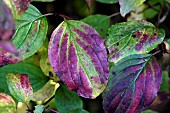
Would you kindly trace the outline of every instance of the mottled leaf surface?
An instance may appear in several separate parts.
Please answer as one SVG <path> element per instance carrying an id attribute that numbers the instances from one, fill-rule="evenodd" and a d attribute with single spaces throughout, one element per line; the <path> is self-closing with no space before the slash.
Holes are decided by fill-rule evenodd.
<path id="1" fill-rule="evenodd" d="M 8 40 L 12 39 L 12 36 L 14 32 L 15 27 L 14 23 L 15 24 L 11 11 L 8 7 L 4 2 L 3 0 L 0 0 L 0 41 L 4 40 Z"/>
<path id="2" fill-rule="evenodd" d="M 30 4 L 30 1 L 32 0 L 4 0 L 6 3 L 10 8 L 15 18 L 16 18 L 24 13 L 28 8 Z"/>
<path id="3" fill-rule="evenodd" d="M 106 38 L 105 37 L 107 33 L 108 28 L 110 23 L 110 17 L 105 15 L 97 14 L 95 15 L 91 15 L 81 20 L 82 21 L 93 27 L 100 35 L 102 38 Z"/>
<path id="4" fill-rule="evenodd" d="M 145 21 L 129 21 L 131 22 L 126 22 L 120 23 L 113 25 L 108 29 L 108 33 L 109 35 L 105 42 L 105 44 L 109 51 L 109 61 L 112 62 L 116 63 L 117 62 L 121 59 L 127 56 L 134 54 L 144 54 L 148 53 L 155 48 L 162 42 L 165 36 L 165 33 L 163 29 L 158 29 L 156 28 L 151 24 Z"/>
<path id="5" fill-rule="evenodd" d="M 94 98 L 98 96 L 104 89 L 107 83 L 108 73 L 108 66 L 106 49 L 103 42 L 102 38 L 100 36 L 93 28 L 86 24 L 80 21 L 69 20 L 65 20 L 67 21 L 62 22 L 54 31 L 51 37 L 49 45 L 48 54 L 50 62 L 57 76 L 67 85 L 68 89 L 76 91 L 78 95 L 82 96 L 86 98 Z"/>
<path id="6" fill-rule="evenodd" d="M 6 77 L 7 79 L 8 88 L 10 92 L 10 93 L 17 101 L 21 102 L 26 103 L 28 104 L 32 95 L 33 95 L 33 90 L 31 85 L 29 79 L 28 75 L 24 74 L 15 74 L 9 73 L 9 75 L 8 73 Z"/>
<path id="7" fill-rule="evenodd" d="M 157 93 L 159 90 L 162 79 L 162 71 L 160 66 L 157 62 L 155 58 L 149 54 L 140 55 L 138 54 L 134 54 L 136 55 L 131 55 L 122 59 L 112 67 L 111 66 L 111 71 L 108 84 L 103 94 L 103 107 L 105 111 L 105 113 L 139 113 L 149 107 L 157 95 Z"/>
<path id="8" fill-rule="evenodd" d="M 6 81 L 6 76 L 8 73 L 19 74 L 27 74 L 29 77 L 30 82 L 34 92 L 35 92 L 40 89 L 46 84 L 49 79 L 41 70 L 41 69 L 35 66 L 28 64 L 23 63 L 19 63 L 17 64 L 11 64 L 4 66 L 0 68 L 0 91 L 2 91 L 8 94 L 9 94 L 9 92 L 8 87 Z"/>
<path id="9" fill-rule="evenodd" d="M 119 1 L 117 0 L 95 0 L 102 3 L 110 4 L 117 3 Z"/>
<path id="10" fill-rule="evenodd" d="M 34 113 L 43 113 L 44 109 L 44 105 L 36 105 L 35 108 Z"/>
<path id="11" fill-rule="evenodd" d="M 122 16 L 124 16 L 132 10 L 132 9 L 137 7 L 142 4 L 145 0 L 119 0 L 120 8 L 120 12 Z"/>
<path id="12" fill-rule="evenodd" d="M 31 100 L 36 101 L 44 101 L 49 98 L 54 94 L 55 88 L 55 84 L 50 84 L 50 81 L 48 82 L 39 90 L 33 93 L 33 97 L 32 95 Z"/>
<path id="13" fill-rule="evenodd" d="M 13 36 L 12 41 L 18 51 L 19 52 L 17 56 L 10 53 L 4 50 L 0 50 L 0 66 L 7 64 L 16 63 L 25 59 L 34 54 L 42 45 L 46 37 L 48 25 L 47 27 L 47 21 L 45 17 L 40 17 L 42 16 L 40 12 L 34 6 L 30 5 L 30 6 L 26 12 L 21 16 L 16 19 L 16 28 L 15 33 Z"/>
<path id="14" fill-rule="evenodd" d="M 5 94 L 0 92 L 0 112 L 3 113 L 16 113 L 16 104 L 14 100 L 13 100 L 11 96 Z"/>
<path id="15" fill-rule="evenodd" d="M 82 109 L 83 105 L 83 103 L 79 96 L 73 91 L 68 90 L 66 86 L 65 85 L 61 85 L 56 91 L 55 96 L 55 101 L 57 109 L 59 112 L 60 113 L 68 113 L 73 110 L 78 109 Z"/>

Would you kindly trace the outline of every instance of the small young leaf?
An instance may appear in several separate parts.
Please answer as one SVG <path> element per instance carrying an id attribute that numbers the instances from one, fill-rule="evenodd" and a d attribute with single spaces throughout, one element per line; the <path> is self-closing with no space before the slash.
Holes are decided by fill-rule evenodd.
<path id="1" fill-rule="evenodd" d="M 49 78 L 43 74 L 43 73 L 40 68 L 37 67 L 29 64 L 21 63 L 17 63 L 19 64 L 11 64 L 4 66 L 0 68 L 0 90 L 5 92 L 5 93 L 9 94 L 8 87 L 6 81 L 6 76 L 8 73 L 19 74 L 27 74 L 29 77 L 30 82 L 34 92 L 35 92 L 40 89 L 48 82 Z"/>
<path id="2" fill-rule="evenodd" d="M 134 8 L 137 7 L 142 4 L 145 0 L 119 0 L 120 8 L 120 12 L 123 17 L 128 13 Z"/>
<path id="3" fill-rule="evenodd" d="M 145 21 L 131 21 L 129 22 L 125 22 L 116 24 L 111 26 L 108 31 L 109 37 L 106 39 L 105 44 L 109 51 L 109 61 L 112 62 L 116 63 L 117 62 L 121 59 L 127 56 L 134 54 L 144 54 L 148 53 L 155 48 L 162 42 L 165 36 L 165 33 L 163 29 L 159 29 L 155 28 L 152 24 Z"/>
<path id="4" fill-rule="evenodd" d="M 119 1 L 117 0 L 95 0 L 102 3 L 110 4 L 117 3 Z"/>
<path id="5" fill-rule="evenodd" d="M 57 109 L 60 113 L 68 113 L 72 111 L 73 110 L 78 109 L 82 109 L 83 105 L 83 103 L 79 96 L 74 92 L 67 89 L 68 88 L 64 85 L 62 85 L 56 90 L 55 97 L 55 101 Z"/>
<path id="6" fill-rule="evenodd" d="M 44 105 L 36 105 L 35 108 L 34 113 L 43 113 L 44 109 Z"/>
<path id="7" fill-rule="evenodd" d="M 88 24 L 94 28 L 101 36 L 103 38 L 103 40 L 106 35 L 109 25 L 110 21 L 110 17 L 109 16 L 97 14 L 98 15 L 91 15 L 81 20 L 82 21 Z"/>
<path id="8" fill-rule="evenodd" d="M 35 53 L 42 45 L 46 37 L 48 25 L 47 26 L 47 21 L 45 17 L 42 17 L 41 13 L 38 10 L 38 9 L 31 5 L 30 6 L 26 12 L 21 16 L 16 19 L 16 30 L 14 35 L 13 36 L 12 41 L 15 46 L 17 49 L 19 53 L 18 57 L 4 50 L 0 50 L 1 59 L 0 60 L 0 66 L 10 63 L 16 63 L 25 59 L 29 57 Z"/>
<path id="9" fill-rule="evenodd" d="M 12 11 L 13 14 L 15 18 L 23 14 L 28 8 L 30 4 L 30 1 L 32 0 L 4 0 L 8 6 L 9 6 Z"/>
<path id="10" fill-rule="evenodd" d="M 109 77 L 109 81 L 103 95 L 103 106 L 106 113 L 139 113 L 149 107 L 157 95 L 157 93 L 159 90 L 162 79 L 162 71 L 160 66 L 152 55 L 148 54 L 142 55 L 138 54 L 134 54 L 124 58 L 117 63 L 116 62 L 115 66 L 111 67 L 111 74 Z"/>
<path id="11" fill-rule="evenodd" d="M 11 73 L 7 74 L 7 80 L 8 88 L 11 94 L 17 101 L 21 102 L 26 103 L 28 104 L 32 95 L 33 95 L 33 90 L 28 77 L 26 74 L 12 74 Z"/>
<path id="12" fill-rule="evenodd" d="M 16 113 L 16 104 L 14 100 L 13 100 L 11 96 L 5 94 L 0 92 L 0 112 L 3 113 Z"/>
<path id="13" fill-rule="evenodd" d="M 51 37 L 48 50 L 48 54 L 50 62 L 57 76 L 67 85 L 68 89 L 76 91 L 78 95 L 82 96 L 86 98 L 95 98 L 104 90 L 107 83 L 108 75 L 109 71 L 108 68 L 107 53 L 102 39 L 100 36 L 93 28 L 86 24 L 80 21 L 68 20 L 66 20 L 59 25 L 53 33 Z"/>
<path id="14" fill-rule="evenodd" d="M 50 84 L 50 81 L 44 85 L 41 89 L 33 93 L 33 97 L 32 95 L 31 100 L 36 101 L 44 101 L 52 96 L 52 94 L 54 94 L 55 89 L 55 85 L 54 84 Z"/>
<path id="15" fill-rule="evenodd" d="M 12 36 L 14 32 L 15 27 L 14 25 L 15 23 L 11 12 L 7 5 L 5 4 L 3 0 L 0 0 L 0 41 L 4 40 L 8 40 L 8 41 L 12 39 Z"/>

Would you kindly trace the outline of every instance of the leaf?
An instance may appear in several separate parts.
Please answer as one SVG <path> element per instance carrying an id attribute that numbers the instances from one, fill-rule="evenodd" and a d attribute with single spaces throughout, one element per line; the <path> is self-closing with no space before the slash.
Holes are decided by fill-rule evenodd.
<path id="1" fill-rule="evenodd" d="M 14 17 L 16 18 L 24 13 L 28 8 L 30 4 L 30 1 L 32 0 L 4 0 L 6 3 L 10 8 L 12 12 Z"/>
<path id="2" fill-rule="evenodd" d="M 91 6 L 94 0 L 86 0 L 87 5 L 90 12 L 90 10 Z"/>
<path id="3" fill-rule="evenodd" d="M 74 92 L 67 89 L 65 85 L 61 85 L 56 91 L 55 96 L 55 101 L 57 109 L 59 112 L 60 113 L 68 113 L 73 110 L 78 109 L 82 109 L 83 105 L 83 103 L 79 96 Z"/>
<path id="4" fill-rule="evenodd" d="M 50 82 L 47 82 L 41 89 L 33 93 L 33 97 L 32 95 L 31 100 L 36 101 L 44 101 L 49 98 L 54 94 L 55 89 L 55 85 L 54 84 L 50 84 Z"/>
<path id="5" fill-rule="evenodd" d="M 0 68 L 0 90 L 5 92 L 5 93 L 9 94 L 8 87 L 6 81 L 6 74 L 10 73 L 17 74 L 27 74 L 29 77 L 30 82 L 34 92 L 35 92 L 40 89 L 48 82 L 49 78 L 43 74 L 43 73 L 40 68 L 37 67 L 29 64 L 22 63 L 18 63 L 16 64 L 11 64 L 4 66 Z"/>
<path id="6" fill-rule="evenodd" d="M 145 55 L 139 54 L 135 54 L 124 58 L 117 63 L 113 66 L 111 68 L 111 74 L 109 77 L 109 81 L 103 95 L 103 105 L 105 112 L 106 113 L 139 113 L 149 107 L 157 95 L 157 93 L 159 90 L 162 79 L 162 71 L 160 66 L 152 55 L 148 54 L 143 54 Z"/>
<path id="7" fill-rule="evenodd" d="M 16 30 L 12 40 L 13 43 L 17 49 L 19 53 L 18 57 L 6 51 L 2 50 L 0 50 L 0 54 L 2 58 L 1 60 L 0 58 L 0 66 L 2 66 L 6 64 L 16 63 L 25 59 L 33 55 L 42 45 L 46 37 L 47 31 L 48 25 L 47 27 L 47 22 L 46 18 L 42 16 L 40 12 L 34 6 L 30 5 L 29 9 L 21 16 L 20 17 L 16 19 Z"/>
<path id="8" fill-rule="evenodd" d="M 145 0 L 119 0 L 120 8 L 120 12 L 123 17 L 132 10 L 132 9 L 137 7 L 141 5 Z"/>
<path id="9" fill-rule="evenodd" d="M 105 35 L 106 37 L 108 26 L 109 28 L 110 21 L 110 17 L 105 15 L 95 14 L 97 15 L 91 15 L 81 20 L 82 21 L 88 24 L 94 28 L 100 35 L 104 40 Z"/>
<path id="10" fill-rule="evenodd" d="M 52 2 L 56 0 L 33 0 L 31 1 L 40 2 Z"/>
<path id="11" fill-rule="evenodd" d="M 29 80 L 28 75 L 24 74 L 14 74 L 10 73 L 6 75 L 7 79 L 8 88 L 11 94 L 14 98 L 20 102 L 26 103 L 28 104 L 32 95 L 33 95 L 33 90 Z"/>
<path id="12" fill-rule="evenodd" d="M 105 44 L 109 51 L 109 61 L 112 62 L 116 63 L 117 62 L 121 59 L 127 56 L 134 54 L 144 54 L 148 53 L 155 48 L 162 42 L 165 36 L 165 33 L 163 29 L 159 29 L 155 28 L 152 24 L 145 21 L 129 21 L 131 22 L 126 22 L 115 24 L 117 25 L 113 25 L 108 29 L 108 33 L 109 35 L 105 42 Z"/>
<path id="13" fill-rule="evenodd" d="M 163 71 L 162 74 L 163 75 L 162 79 L 162 83 L 160 89 L 160 91 L 168 92 L 169 90 L 169 78 L 168 71 Z"/>
<path id="14" fill-rule="evenodd" d="M 104 90 L 107 83 L 108 73 L 108 66 L 106 49 L 103 42 L 102 38 L 99 35 L 93 28 L 86 24 L 80 21 L 68 20 L 67 20 L 63 22 L 54 30 L 50 40 L 48 52 L 49 59 L 54 71 L 59 78 L 67 85 L 68 89 L 76 91 L 78 95 L 82 96 L 86 98 L 95 98 Z"/>
<path id="15" fill-rule="evenodd" d="M 71 113 L 90 113 L 86 111 L 87 110 L 79 109 L 77 109 L 70 112 Z"/>
<path id="16" fill-rule="evenodd" d="M 155 17 L 158 13 L 158 11 L 155 11 L 155 9 L 160 10 L 160 5 L 156 5 L 158 6 L 154 6 L 154 10 L 153 8 L 149 8 L 144 10 L 144 16 L 149 19 L 151 19 Z"/>
<path id="17" fill-rule="evenodd" d="M 158 112 L 151 110 L 146 110 L 141 113 L 158 113 Z"/>
<path id="18" fill-rule="evenodd" d="M 11 40 L 13 33 L 14 33 L 15 25 L 14 25 L 15 23 L 11 12 L 7 5 L 5 4 L 3 0 L 0 0 L 0 15 L 1 13 L 0 18 L 0 41 L 4 40 L 8 40 L 7 41 Z"/>
<path id="19" fill-rule="evenodd" d="M 15 102 L 12 98 L 11 96 L 5 94 L 0 92 L 0 109 L 1 113 L 16 113 L 16 106 Z"/>
<path id="20" fill-rule="evenodd" d="M 117 3 L 119 1 L 117 0 L 95 0 L 102 3 L 110 4 Z"/>
<path id="21" fill-rule="evenodd" d="M 34 113 L 43 113 L 44 109 L 44 105 L 36 105 L 35 108 Z"/>

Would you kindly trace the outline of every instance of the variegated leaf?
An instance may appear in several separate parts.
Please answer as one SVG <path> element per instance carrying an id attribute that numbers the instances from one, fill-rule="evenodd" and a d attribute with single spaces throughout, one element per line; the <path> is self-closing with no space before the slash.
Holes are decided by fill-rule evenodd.
<path id="1" fill-rule="evenodd" d="M 91 27 L 88 25 L 80 21 L 68 20 L 66 20 L 63 22 L 56 28 L 51 37 L 49 45 L 49 49 L 48 54 L 50 62 L 54 70 L 54 71 L 59 77 L 67 86 L 70 90 L 74 90 L 75 91 L 81 96 L 88 98 L 95 98 L 104 90 L 107 83 L 108 73 L 108 66 L 106 49 L 105 47 L 102 39 L 96 31 L 96 30 Z"/>

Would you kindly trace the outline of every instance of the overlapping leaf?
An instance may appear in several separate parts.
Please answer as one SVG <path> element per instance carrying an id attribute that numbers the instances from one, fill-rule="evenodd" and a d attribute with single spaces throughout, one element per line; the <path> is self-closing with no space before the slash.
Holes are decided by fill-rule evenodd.
<path id="1" fill-rule="evenodd" d="M 125 22 L 114 25 L 111 26 L 108 31 L 109 36 L 108 37 L 105 43 L 105 44 L 109 51 L 109 61 L 112 62 L 116 63 L 117 62 L 121 59 L 127 56 L 134 54 L 144 54 L 148 53 L 155 48 L 162 42 L 165 36 L 165 34 L 164 30 L 155 28 L 152 24 L 148 23 L 145 21 L 132 21 L 128 22 Z"/>
<path id="2" fill-rule="evenodd" d="M 35 108 L 34 113 L 43 113 L 44 109 L 45 109 L 44 105 L 36 105 Z"/>
<path id="3" fill-rule="evenodd" d="M 74 90 L 75 91 L 81 96 L 88 98 L 94 98 L 98 96 L 104 89 L 107 83 L 108 73 L 108 66 L 106 50 L 102 39 L 99 35 L 93 28 L 86 24 L 80 21 L 66 20 L 59 25 L 53 33 L 49 44 L 49 49 L 48 54 L 50 62 L 54 70 L 54 71 L 59 77 L 67 86 L 70 90 Z"/>
<path id="4" fill-rule="evenodd" d="M 97 14 L 98 15 L 91 15 L 81 20 L 82 21 L 88 24 L 94 28 L 100 35 L 102 38 L 106 38 L 105 37 L 107 33 L 108 28 L 110 23 L 110 17 L 109 16 Z"/>
<path id="5" fill-rule="evenodd" d="M 10 8 L 15 18 L 16 18 L 24 13 L 28 8 L 30 4 L 30 1 L 32 0 L 4 0 L 6 3 Z"/>
<path id="6" fill-rule="evenodd" d="M 105 91 L 104 90 L 103 99 L 103 106 L 106 113 L 139 113 L 147 108 L 148 108 L 155 98 L 159 90 L 162 79 L 162 72 L 161 68 L 154 57 L 148 54 L 142 55 L 136 54 L 124 58 L 117 63 L 111 69 L 111 74 L 109 77 L 109 81 Z"/>
<path id="7" fill-rule="evenodd" d="M 74 110 L 78 109 L 82 109 L 83 105 L 83 103 L 79 96 L 74 92 L 67 89 L 68 88 L 64 85 L 61 85 L 56 91 L 55 95 L 55 99 L 57 110 L 61 113 L 68 113 Z"/>
<path id="8" fill-rule="evenodd" d="M 122 16 L 124 16 L 132 10 L 133 8 L 137 7 L 142 4 L 145 0 L 119 0 L 120 8 L 120 12 Z"/>
<path id="9" fill-rule="evenodd" d="M 10 93 L 17 101 L 21 102 L 25 103 L 24 102 L 28 104 L 32 95 L 33 95 L 33 90 L 29 80 L 28 75 L 24 74 L 15 74 L 17 75 L 11 73 L 7 74 L 6 78 L 7 77 L 8 90 L 9 88 Z"/>
<path id="10" fill-rule="evenodd" d="M 0 91 L 4 92 L 5 93 L 10 94 L 8 88 L 6 81 L 6 76 L 8 73 L 19 74 L 27 74 L 29 77 L 30 82 L 34 92 L 35 92 L 43 87 L 47 82 L 49 80 L 47 76 L 43 74 L 43 73 L 40 68 L 37 67 L 29 64 L 21 63 L 17 63 L 19 64 L 11 64 L 4 66 L 0 68 Z"/>
<path id="11" fill-rule="evenodd" d="M 41 14 L 34 6 L 30 5 L 30 6 L 26 12 L 23 15 L 16 19 L 16 28 L 15 33 L 13 36 L 12 41 L 13 43 L 16 47 L 19 53 L 18 57 L 4 50 L 0 50 L 0 58 L 1 56 L 0 62 L 0 66 L 10 63 L 15 63 L 25 59 L 34 54 L 41 46 L 46 37 L 47 31 L 47 21 L 45 17 L 40 17 L 42 16 Z"/>
<path id="12" fill-rule="evenodd" d="M 117 0 L 95 0 L 102 3 L 110 4 L 117 3 L 119 1 Z"/>
<path id="13" fill-rule="evenodd" d="M 3 113 L 16 113 L 16 104 L 14 100 L 13 101 L 12 97 L 3 93 L 0 93 L 0 112 Z"/>

